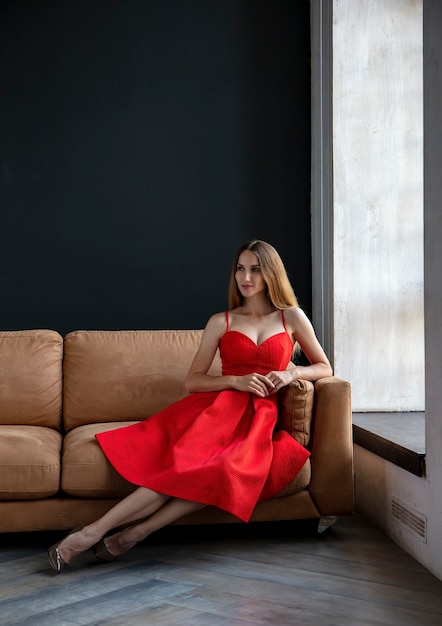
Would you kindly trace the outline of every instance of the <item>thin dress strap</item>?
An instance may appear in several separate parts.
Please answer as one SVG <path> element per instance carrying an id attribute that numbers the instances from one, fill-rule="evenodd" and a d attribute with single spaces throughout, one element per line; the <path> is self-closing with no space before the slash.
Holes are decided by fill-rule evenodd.
<path id="1" fill-rule="evenodd" d="M 225 313 L 226 319 L 226 332 L 230 331 L 229 330 L 229 319 L 228 312 L 226 309 Z"/>
<path id="2" fill-rule="evenodd" d="M 282 322 L 285 330 L 287 333 L 287 331 L 285 320 L 284 311 L 285 310 L 281 309 Z"/>

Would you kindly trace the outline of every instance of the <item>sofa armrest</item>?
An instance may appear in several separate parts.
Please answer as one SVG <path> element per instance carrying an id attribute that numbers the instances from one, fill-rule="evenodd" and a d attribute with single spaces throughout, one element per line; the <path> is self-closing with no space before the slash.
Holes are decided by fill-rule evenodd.
<path id="1" fill-rule="evenodd" d="M 330 515 L 351 514 L 354 509 L 353 450 L 352 430 L 351 389 L 348 382 L 336 377 L 331 377 L 318 380 L 315 384 L 315 399 L 314 403 L 311 445 L 311 460 L 312 474 L 309 490 L 311 496 L 321 515 Z"/>

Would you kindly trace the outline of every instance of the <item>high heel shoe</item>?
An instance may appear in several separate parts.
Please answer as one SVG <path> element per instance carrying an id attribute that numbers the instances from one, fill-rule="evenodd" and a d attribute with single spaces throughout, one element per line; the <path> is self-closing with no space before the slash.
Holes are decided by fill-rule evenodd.
<path id="1" fill-rule="evenodd" d="M 104 539 L 101 539 L 93 548 L 93 552 L 95 556 L 99 561 L 108 563 L 113 561 L 118 557 L 112 554 L 107 548 L 104 542 Z"/>
<path id="2" fill-rule="evenodd" d="M 66 568 L 68 564 L 61 555 L 59 548 L 60 544 L 69 536 L 81 530 L 81 528 L 76 528 L 71 531 L 68 535 L 48 549 L 48 559 L 51 566 L 54 571 L 59 574 Z"/>

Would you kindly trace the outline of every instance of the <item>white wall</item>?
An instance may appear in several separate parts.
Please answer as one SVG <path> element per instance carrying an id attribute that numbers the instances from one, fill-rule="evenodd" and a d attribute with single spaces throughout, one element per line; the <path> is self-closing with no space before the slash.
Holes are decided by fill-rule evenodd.
<path id="1" fill-rule="evenodd" d="M 426 426 L 426 477 L 419 478 L 355 445 L 356 508 L 381 528 L 397 543 L 442 580 L 442 453 L 442 318 L 442 177 L 441 173 L 442 111 L 442 3 L 438 0 L 334 0 L 333 64 L 334 148 L 334 229 L 335 371 L 352 382 L 355 409 L 423 409 L 425 396 Z M 427 522 L 425 540 L 392 516 L 393 497 Z M 425 230 L 425 361 L 423 348 L 422 269 L 421 251 L 423 240 L 419 227 L 423 189 Z M 423 83 L 422 78 L 422 6 L 423 12 Z M 423 111 L 425 107 L 423 144 L 421 134 Z M 410 276 L 409 284 L 403 284 L 402 278 Z M 425 177 L 421 168 L 425 154 Z"/>
<path id="2" fill-rule="evenodd" d="M 423 298 L 423 145 L 422 0 L 335 0 L 333 7 L 333 124 L 334 232 L 334 364 L 336 374 L 352 381 L 353 411 L 424 411 L 424 321 Z"/>

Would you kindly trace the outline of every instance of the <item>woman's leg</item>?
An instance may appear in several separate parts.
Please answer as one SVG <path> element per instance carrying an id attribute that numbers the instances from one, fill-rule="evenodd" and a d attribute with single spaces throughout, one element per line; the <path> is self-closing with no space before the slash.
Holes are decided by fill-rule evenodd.
<path id="1" fill-rule="evenodd" d="M 101 540 L 105 534 L 114 528 L 128 524 L 145 518 L 151 515 L 166 503 L 170 497 L 140 486 L 132 493 L 118 503 L 100 518 L 82 529 L 67 536 L 58 546 L 58 551 L 65 563 L 69 563 L 72 559 L 88 549 Z"/>
<path id="2" fill-rule="evenodd" d="M 185 515 L 202 508 L 207 505 L 191 501 L 176 498 L 172 498 L 155 512 L 145 519 L 140 522 L 104 539 L 104 543 L 107 550 L 112 556 L 119 556 L 129 550 L 137 543 L 141 541 L 155 531 L 167 525 Z"/>

